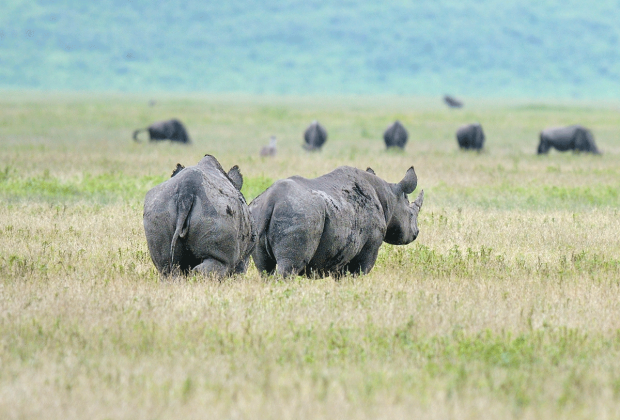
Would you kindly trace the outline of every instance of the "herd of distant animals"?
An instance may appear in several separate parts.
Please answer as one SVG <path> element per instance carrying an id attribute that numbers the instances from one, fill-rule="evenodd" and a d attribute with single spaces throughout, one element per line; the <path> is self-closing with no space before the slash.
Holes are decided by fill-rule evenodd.
<path id="1" fill-rule="evenodd" d="M 247 271 L 250 256 L 261 274 L 300 275 L 315 277 L 367 274 L 374 266 L 380 246 L 385 242 L 396 245 L 413 243 L 419 233 L 417 222 L 424 198 L 423 190 L 411 204 L 407 198 L 417 187 L 417 175 L 411 166 L 399 183 L 387 183 L 370 168 L 365 171 L 344 165 L 314 180 L 296 176 L 276 181 L 248 205 L 242 193 L 243 177 L 237 165 L 226 172 L 214 156 L 206 155 L 195 166 L 186 167 L 178 163 L 170 178 L 147 192 L 144 204 L 143 222 L 150 256 L 158 271 L 164 276 L 199 273 L 220 278 Z M 599 153 L 590 131 L 579 125 L 546 129 L 540 133 L 539 154 L 546 153 L 552 146 L 561 151 L 570 150 Z M 154 123 L 149 127 L 134 131 L 133 137 L 137 142 L 140 131 L 147 131 L 151 141 L 167 139 L 185 144 L 191 141 L 183 124 L 176 119 Z M 469 124 L 458 128 L 456 135 L 460 149 L 483 149 L 485 138 L 481 124 Z M 317 121 L 313 121 L 305 131 L 303 148 L 309 151 L 319 151 L 327 140 L 327 130 Z M 405 148 L 409 134 L 401 122 L 395 121 L 384 132 L 385 147 Z M 272 136 L 269 144 L 259 151 L 262 157 L 276 156 L 276 137 Z M 462 107 L 463 103 L 447 95 L 444 99 L 449 107 Z"/>
<path id="2" fill-rule="evenodd" d="M 591 131 L 580 125 L 573 125 L 565 127 L 554 127 L 541 130 L 537 154 L 545 154 L 552 148 L 563 151 L 589 152 L 595 154 L 601 154 L 596 145 Z M 191 140 L 184 125 L 177 119 L 155 122 L 146 128 L 134 130 L 133 139 L 139 143 L 138 134 L 143 131 L 148 131 L 150 141 L 170 140 L 176 142 L 188 144 Z M 463 125 L 456 130 L 456 137 L 458 145 L 461 149 L 481 151 L 484 147 L 485 137 L 482 127 L 479 123 Z M 303 148 L 308 151 L 320 151 L 327 140 L 327 131 L 316 119 L 305 129 Z M 408 132 L 400 121 L 396 120 L 385 131 L 383 135 L 384 142 L 387 148 L 404 148 L 408 140 Z M 276 136 L 271 136 L 269 145 L 263 147 L 260 151 L 261 158 L 277 155 Z M 443 101 L 451 108 L 463 108 L 463 102 L 447 94 Z"/>

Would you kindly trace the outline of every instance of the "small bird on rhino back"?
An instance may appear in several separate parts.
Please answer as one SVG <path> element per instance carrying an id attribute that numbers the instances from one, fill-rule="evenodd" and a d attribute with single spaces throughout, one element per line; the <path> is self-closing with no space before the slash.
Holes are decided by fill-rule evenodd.
<path id="1" fill-rule="evenodd" d="M 147 131 L 149 134 L 149 140 L 152 141 L 171 140 L 173 142 L 177 142 L 187 144 L 192 143 L 183 124 L 178 119 L 172 119 L 170 120 L 156 122 L 147 127 L 147 128 L 135 130 L 133 134 L 133 140 L 139 143 L 138 134 L 142 131 Z"/>
<path id="2" fill-rule="evenodd" d="M 400 121 L 397 120 L 389 126 L 385 131 L 383 135 L 384 140 L 385 144 L 388 149 L 393 147 L 397 148 L 404 149 L 408 139 L 408 133 Z"/>
<path id="3" fill-rule="evenodd" d="M 250 255 L 254 247 L 256 236 L 252 226 L 249 208 L 241 192 L 243 178 L 238 167 L 234 166 L 226 173 L 214 156 L 206 155 L 194 166 L 186 168 L 178 164 L 172 174 L 171 178 L 148 191 L 145 198 L 143 220 L 147 243 L 151 258 L 159 272 L 164 276 L 194 272 L 221 277 L 246 271 Z"/>
<path id="4" fill-rule="evenodd" d="M 304 140 L 303 149 L 310 151 L 320 151 L 322 147 L 325 143 L 327 139 L 327 131 L 319 122 L 315 120 L 307 128 L 304 133 Z"/>
<path id="5" fill-rule="evenodd" d="M 260 151 L 260 156 L 263 157 L 271 157 L 276 156 L 277 152 L 276 143 L 277 143 L 276 136 L 271 136 L 269 145 L 265 146 L 262 147 Z"/>
<path id="6" fill-rule="evenodd" d="M 418 215 L 423 203 L 423 190 L 412 204 L 406 196 L 416 189 L 418 179 L 412 166 L 399 183 L 391 184 L 381 179 L 369 168 L 365 171 L 351 167 L 342 166 L 327 174 L 314 179 L 308 179 L 297 176 L 277 181 L 250 203 L 250 210 L 258 237 L 252 256 L 256 266 L 261 273 L 288 276 L 300 274 L 310 277 L 332 275 L 337 277 L 346 274 L 366 274 L 373 268 L 381 245 L 384 241 L 396 245 L 403 245 L 414 241 L 419 233 L 417 223 Z"/>

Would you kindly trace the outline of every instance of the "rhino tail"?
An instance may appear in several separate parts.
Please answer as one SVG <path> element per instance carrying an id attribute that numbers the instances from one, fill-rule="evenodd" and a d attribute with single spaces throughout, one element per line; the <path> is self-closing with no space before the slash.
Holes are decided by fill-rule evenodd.
<path id="1" fill-rule="evenodd" d="M 170 268 L 173 269 L 175 262 L 174 260 L 175 256 L 175 250 L 178 239 L 186 236 L 189 229 L 189 215 L 193 207 L 194 199 L 194 195 L 189 191 L 182 191 L 179 195 L 177 201 L 177 217 L 175 229 L 171 243 L 170 256 Z"/>

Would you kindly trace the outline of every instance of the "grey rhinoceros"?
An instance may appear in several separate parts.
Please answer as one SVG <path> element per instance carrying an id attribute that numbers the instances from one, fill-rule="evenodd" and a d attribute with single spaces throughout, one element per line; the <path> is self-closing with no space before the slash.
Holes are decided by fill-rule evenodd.
<path id="1" fill-rule="evenodd" d="M 191 141 L 183 124 L 178 119 L 171 119 L 171 120 L 155 122 L 148 127 L 143 129 L 134 130 L 133 137 L 134 141 L 139 142 L 138 135 L 141 131 L 148 131 L 150 141 L 166 140 L 170 140 L 174 142 L 186 143 L 190 143 Z"/>
<path id="2" fill-rule="evenodd" d="M 221 276 L 245 272 L 256 240 L 248 206 L 240 190 L 243 182 L 242 176 L 236 165 L 227 173 L 223 170 L 216 158 L 210 155 L 205 155 L 196 166 L 185 168 L 178 164 L 171 178 L 148 191 L 145 198 L 143 220 L 149 252 L 156 267 L 164 275 L 174 274 L 177 270 L 184 274 L 192 270 L 200 273 Z"/>
<path id="3" fill-rule="evenodd" d="M 309 151 L 318 151 L 323 146 L 327 139 L 327 131 L 319 122 L 315 120 L 307 128 L 304 133 L 304 141 L 303 148 Z"/>
<path id="4" fill-rule="evenodd" d="M 443 99 L 447 106 L 451 108 L 459 108 L 463 107 L 463 102 L 450 95 L 444 95 Z"/>
<path id="5" fill-rule="evenodd" d="M 399 245 L 407 244 L 415 240 L 418 235 L 417 217 L 423 202 L 423 190 L 413 203 L 409 203 L 407 195 L 416 189 L 417 177 L 413 168 L 409 168 L 404 177 L 399 183 L 391 184 L 376 176 L 372 170 L 363 171 L 352 167 L 342 166 L 327 174 L 314 179 L 307 179 L 297 176 L 277 181 L 249 205 L 258 237 L 257 244 L 252 254 L 256 266 L 261 273 L 272 274 L 276 271 L 283 276 L 297 275 L 318 276 L 368 273 L 373 268 L 382 242 Z"/>
<path id="6" fill-rule="evenodd" d="M 574 150 L 575 151 L 590 152 L 594 154 L 601 154 L 595 143 L 593 135 L 588 129 L 580 125 L 570 125 L 572 126 L 562 127 L 547 128 L 540 133 L 540 141 L 537 152 L 539 154 L 544 154 L 548 152 L 551 147 L 553 147 L 560 151 Z"/>
<path id="7" fill-rule="evenodd" d="M 456 132 L 456 136 L 458 144 L 461 149 L 472 149 L 480 151 L 483 147 L 485 139 L 485 136 L 481 126 L 479 123 L 474 123 L 461 126 Z"/>
<path id="8" fill-rule="evenodd" d="M 408 133 L 400 121 L 397 120 L 389 126 L 385 131 L 383 137 L 387 148 L 396 147 L 404 149 L 406 143 L 408 139 Z"/>

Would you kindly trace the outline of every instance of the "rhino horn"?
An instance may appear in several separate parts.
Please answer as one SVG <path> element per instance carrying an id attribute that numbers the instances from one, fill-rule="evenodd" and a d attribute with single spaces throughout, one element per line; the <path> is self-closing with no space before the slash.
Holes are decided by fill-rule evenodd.
<path id="1" fill-rule="evenodd" d="M 243 183 L 243 177 L 239 169 L 238 165 L 234 165 L 229 171 L 227 175 L 237 190 L 241 190 Z"/>
<path id="2" fill-rule="evenodd" d="M 415 201 L 411 204 L 416 207 L 418 211 L 420 210 L 423 204 L 424 198 L 424 190 L 422 190 L 419 194 Z"/>
<path id="3" fill-rule="evenodd" d="M 417 176 L 412 165 L 407 171 L 404 178 L 398 183 L 399 187 L 405 194 L 409 194 L 415 190 L 417 186 Z"/>
<path id="4" fill-rule="evenodd" d="M 374 170 L 370 167 L 369 166 L 366 170 L 366 172 L 370 173 L 374 175 L 376 175 Z"/>

